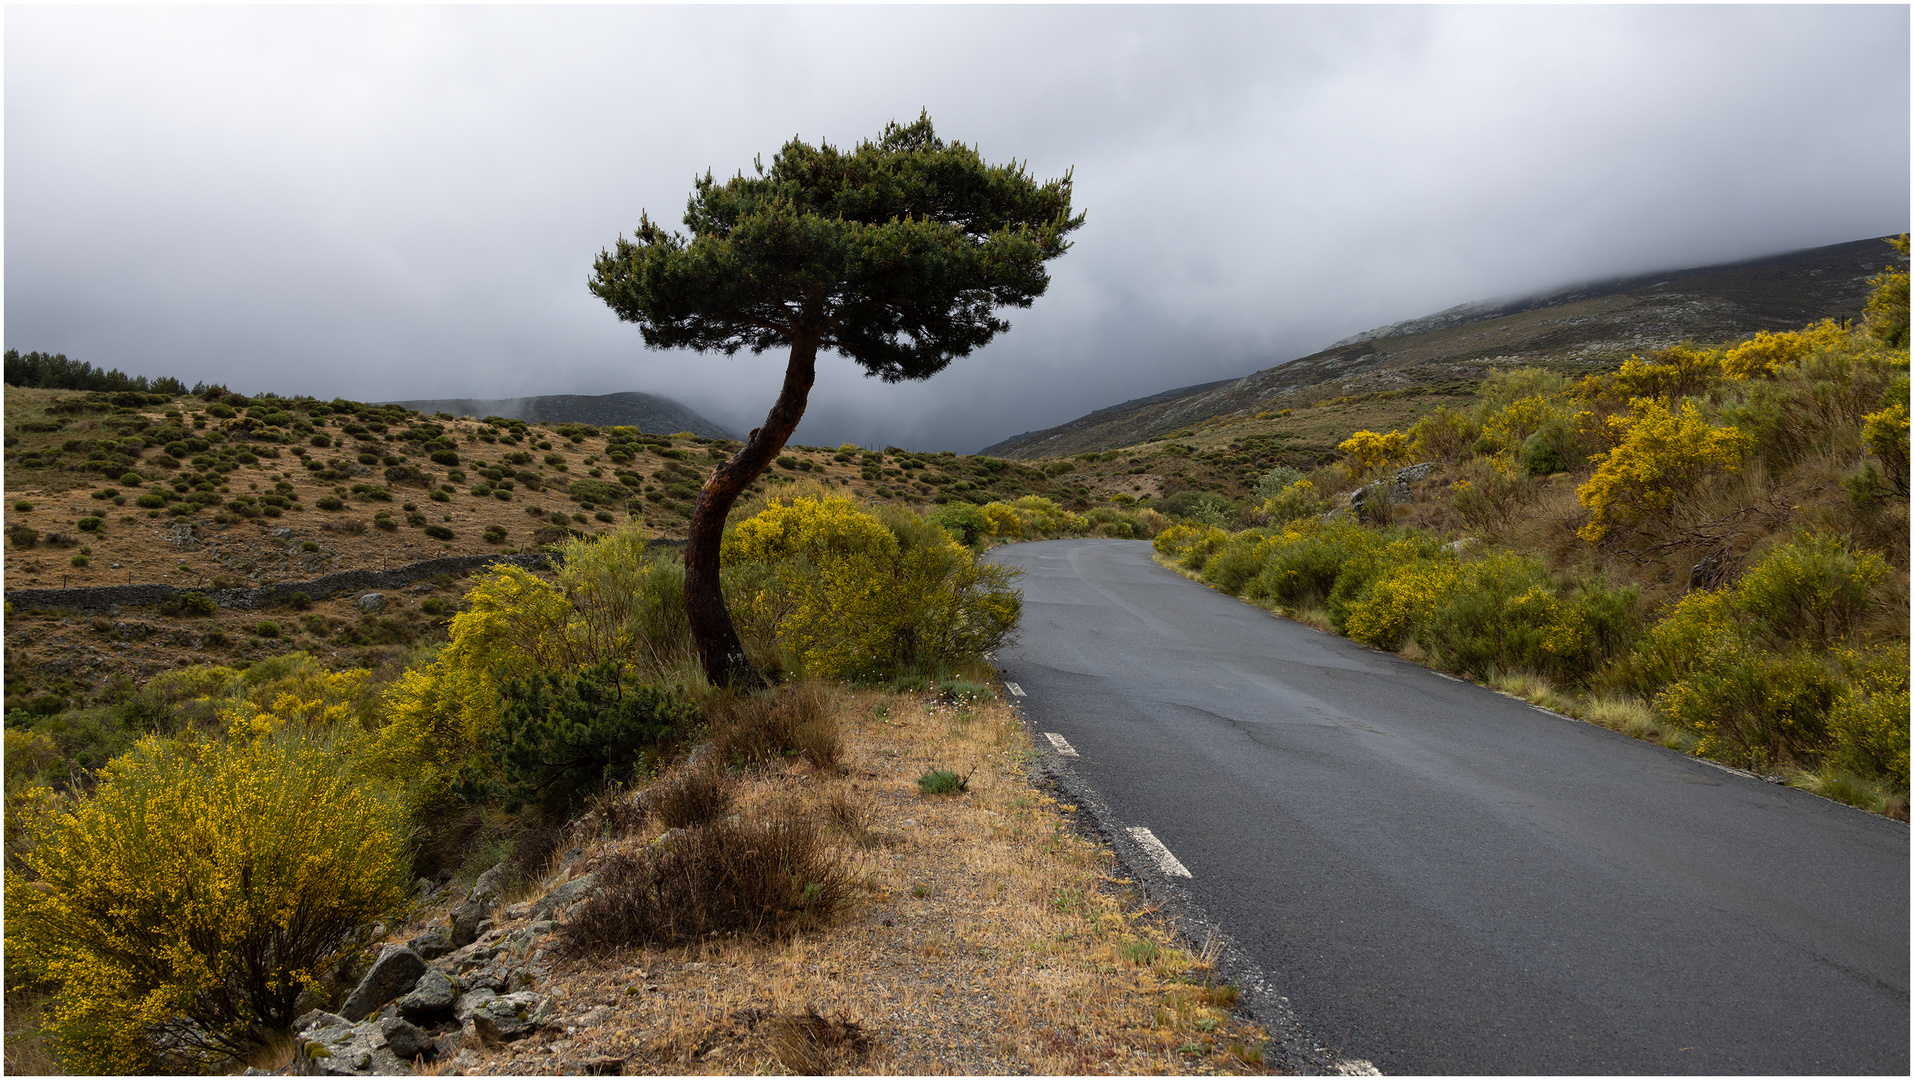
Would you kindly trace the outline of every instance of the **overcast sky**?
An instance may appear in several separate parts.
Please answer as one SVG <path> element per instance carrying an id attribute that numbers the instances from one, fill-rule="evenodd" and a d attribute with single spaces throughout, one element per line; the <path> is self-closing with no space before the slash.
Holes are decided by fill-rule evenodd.
<path id="1" fill-rule="evenodd" d="M 585 289 L 593 257 L 648 212 L 676 224 L 696 174 L 730 175 L 793 136 L 849 145 L 928 108 L 941 134 L 1050 178 L 1074 166 L 1077 204 L 1089 217 L 1034 308 L 1010 312 L 1011 332 L 927 382 L 884 386 L 841 357 L 825 356 L 798 442 L 968 450 L 1136 396 L 1266 368 L 1371 327 L 1475 300 L 1623 273 L 1702 264 L 1899 232 L 1909 227 L 1909 11 L 1907 7 L 596 7 L 84 8 L 13 6 L 5 16 L 5 342 L 145 374 L 224 382 L 237 390 L 373 399 L 645 391 L 674 397 L 740 433 L 762 421 L 786 358 L 654 352 Z"/>

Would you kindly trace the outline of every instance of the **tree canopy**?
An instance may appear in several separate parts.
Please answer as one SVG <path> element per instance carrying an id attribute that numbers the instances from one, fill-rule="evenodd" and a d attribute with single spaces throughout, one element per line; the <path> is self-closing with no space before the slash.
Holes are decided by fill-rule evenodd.
<path id="1" fill-rule="evenodd" d="M 928 378 L 1009 327 L 994 309 L 1029 306 L 1049 285 L 1045 263 L 1067 251 L 1066 236 L 1085 220 L 1071 213 L 1071 176 L 1038 184 L 1019 162 L 989 166 L 974 148 L 941 140 L 927 115 L 908 125 L 889 124 L 880 138 L 849 151 L 791 140 L 764 166 L 719 184 L 709 172 L 697 181 L 683 221 L 691 236 L 667 231 L 644 216 L 634 237 L 599 255 L 590 288 L 624 320 L 639 324 L 648 346 L 722 352 L 763 351 L 806 336 L 845 355 L 885 381 Z"/>
<path id="2" fill-rule="evenodd" d="M 722 601 L 718 575 L 719 545 L 728 509 L 786 442 L 803 416 L 819 349 L 837 351 L 887 382 L 928 378 L 1009 328 L 997 309 L 1029 306 L 1049 285 L 1045 264 L 1068 250 L 1067 236 L 1085 220 L 1071 211 L 1071 175 L 1039 183 L 1017 162 L 990 166 L 975 148 L 940 140 L 926 114 L 911 124 L 888 123 L 882 135 L 849 151 L 792 139 L 765 165 L 719 184 L 708 170 L 695 184 L 683 222 L 690 235 L 664 230 L 644 214 L 634 236 L 599 254 L 589 286 L 621 319 L 638 325 L 648 346 L 734 353 L 790 347 L 785 382 L 763 425 L 706 482 L 695 505 L 685 554 L 687 614 L 708 676 L 719 685 L 755 677 Z"/>

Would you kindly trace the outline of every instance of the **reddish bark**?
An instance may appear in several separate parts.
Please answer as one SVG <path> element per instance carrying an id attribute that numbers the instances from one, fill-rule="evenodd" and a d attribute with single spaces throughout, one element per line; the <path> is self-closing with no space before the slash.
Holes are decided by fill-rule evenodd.
<path id="1" fill-rule="evenodd" d="M 752 430 L 743 449 L 721 465 L 704 484 L 693 508 L 685 554 L 685 599 L 690 628 L 707 677 L 714 686 L 763 685 L 766 680 L 747 658 L 723 598 L 720 577 L 720 544 L 729 511 L 741 494 L 767 467 L 784 446 L 802 418 L 814 379 L 818 336 L 808 335 L 794 339 L 783 386 L 762 427 Z"/>

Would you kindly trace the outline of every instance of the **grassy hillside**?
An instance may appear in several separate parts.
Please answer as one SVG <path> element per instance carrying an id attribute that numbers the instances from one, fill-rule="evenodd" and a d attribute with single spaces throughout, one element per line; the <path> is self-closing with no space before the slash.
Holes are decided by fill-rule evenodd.
<path id="1" fill-rule="evenodd" d="M 1884 256 L 1881 240 L 1865 240 L 1723 266 L 1688 269 L 1592 284 L 1516 301 L 1478 304 L 1381 329 L 1228 383 L 1198 386 L 1099 411 L 1057 427 L 1024 434 L 986 448 L 983 453 L 1012 458 L 1045 458 L 1124 446 L 1212 419 L 1242 419 L 1286 409 L 1299 410 L 1325 400 L 1394 391 L 1457 392 L 1499 370 L 1533 365 L 1577 376 L 1619 366 L 1626 357 L 1687 341 L 1729 341 L 1764 330 L 1789 330 L 1823 318 L 1852 319 L 1859 315 Z"/>
<path id="2" fill-rule="evenodd" d="M 1405 426 L 1347 430 L 1337 462 L 1264 476 L 1254 500 L 1185 495 L 1182 520 L 1155 538 L 1161 559 L 1213 586 L 1371 645 L 1491 684 L 1559 710 L 1901 818 L 1908 816 L 1908 419 L 1907 274 L 1882 273 L 1862 327 L 1830 323 L 1708 347 L 1675 346 L 1578 380 L 1540 366 L 1501 372 L 1484 381 L 1469 409 L 1440 408 Z"/>

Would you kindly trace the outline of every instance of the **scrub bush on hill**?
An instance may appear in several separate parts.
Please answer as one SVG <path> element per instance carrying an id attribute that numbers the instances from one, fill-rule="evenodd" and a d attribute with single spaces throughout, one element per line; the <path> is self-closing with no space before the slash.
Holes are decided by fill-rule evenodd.
<path id="1" fill-rule="evenodd" d="M 1515 669 L 1541 673 L 1569 684 L 1587 684 L 1614 657 L 1627 654 L 1640 619 L 1638 592 L 1597 577 L 1578 578 L 1552 574 L 1539 559 L 1502 552 L 1459 555 L 1445 548 L 1439 536 L 1415 528 L 1369 529 L 1351 521 L 1296 523 L 1282 530 L 1247 530 L 1232 536 L 1219 529 L 1173 528 L 1158 536 L 1157 549 L 1223 590 L 1291 610 L 1327 606 L 1331 627 L 1351 638 L 1382 648 L 1396 649 L 1413 640 L 1442 667 L 1482 677 Z"/>
<path id="2" fill-rule="evenodd" d="M 1602 540 L 1613 527 L 1652 533 L 1667 525 L 1678 504 L 1713 470 L 1736 470 L 1754 441 L 1740 429 L 1710 425 L 1693 402 L 1684 403 L 1677 412 L 1660 399 L 1636 398 L 1627 413 L 1608 419 L 1609 427 L 1620 434 L 1617 447 L 1600 458 L 1594 477 L 1576 491 L 1579 499 L 1590 511 L 1590 521 L 1577 534 L 1591 543 Z"/>
<path id="3" fill-rule="evenodd" d="M 794 673 L 833 678 L 875 678 L 902 671 L 919 671 L 977 656 L 995 647 L 1015 628 L 1021 607 L 1012 569 L 978 561 L 940 527 L 905 511 L 890 511 L 882 520 L 839 497 L 799 497 L 788 503 L 773 499 L 766 510 L 736 525 L 725 537 L 721 555 L 729 566 L 756 565 L 766 573 L 759 588 L 732 601 L 775 627 L 788 668 Z"/>
<path id="4" fill-rule="evenodd" d="M 627 684 L 613 660 L 574 672 L 550 671 L 505 685 L 499 735 L 490 756 L 497 762 L 496 778 L 467 770 L 461 794 L 469 801 L 499 800 L 508 814 L 528 804 L 564 814 L 608 782 L 624 780 L 641 767 L 657 747 L 696 723 L 698 710 L 655 687 Z"/>
<path id="5" fill-rule="evenodd" d="M 364 943 L 367 927 L 402 906 L 408 885 L 407 806 L 397 786 L 366 776 L 340 731 L 287 723 L 221 740 L 150 737 L 103 769 L 96 792 L 34 822 L 24 872 L 6 872 L 7 950 L 10 965 L 61 987 L 50 1014 L 65 1067 L 76 1073 L 154 1072 L 154 1036 L 204 1063 L 245 1052 L 292 1023 L 297 996 L 335 957 Z"/>
<path id="6" fill-rule="evenodd" d="M 1885 575 L 1886 565 L 1874 553 L 1854 551 L 1844 539 L 1802 535 L 1773 549 L 1733 587 L 1689 593 L 1643 636 L 1638 648 L 1617 670 L 1616 680 L 1652 696 L 1660 713 L 1700 736 L 1699 752 L 1752 768 L 1813 767 L 1826 763 L 1882 776 L 1906 788 L 1905 752 L 1893 753 L 1892 741 L 1907 724 L 1884 716 L 1907 686 L 1904 660 L 1897 679 L 1879 661 L 1880 656 L 1905 656 L 1905 642 L 1882 648 L 1855 643 L 1862 620 Z"/>

